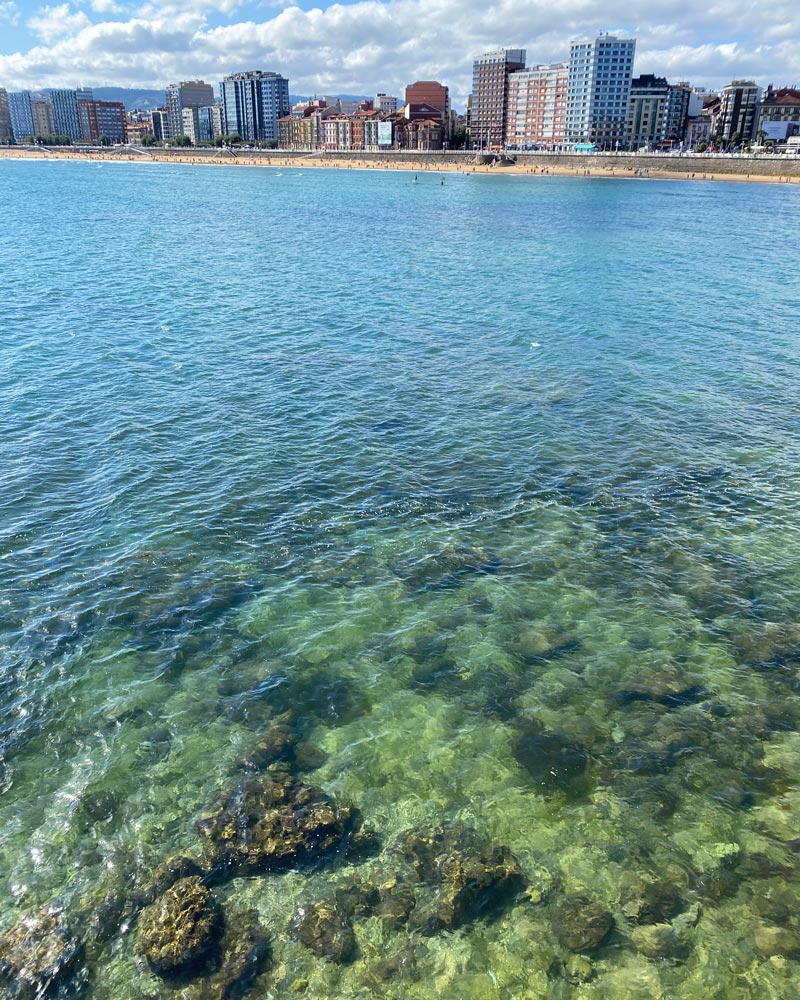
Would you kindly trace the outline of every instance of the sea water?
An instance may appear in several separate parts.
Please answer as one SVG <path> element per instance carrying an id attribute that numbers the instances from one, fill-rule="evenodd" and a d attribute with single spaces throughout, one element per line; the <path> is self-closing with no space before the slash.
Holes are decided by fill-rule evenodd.
<path id="1" fill-rule="evenodd" d="M 291 715 L 310 751 L 301 779 L 358 808 L 381 842 L 373 856 L 229 881 L 214 891 L 226 907 L 255 909 L 271 940 L 271 960 L 248 995 L 285 998 L 793 998 L 800 992 L 800 505 L 797 188 L 780 185 L 453 174 L 206 166 L 0 161 L 0 419 L 0 788 L 0 931 L 47 907 L 78 935 L 96 933 L 81 976 L 85 996 L 106 1000 L 174 995 L 136 950 L 136 913 L 107 901 L 131 898 L 168 856 L 199 851 L 194 825 L 280 711 Z M 316 956 L 286 932 L 297 905 L 329 894 L 356 870 L 393 870 L 392 845 L 403 831 L 456 823 L 513 852 L 525 878 L 519 893 L 491 913 L 434 935 L 356 919 L 357 955 L 343 966 Z M 613 915 L 614 931 L 598 946 L 573 955 L 553 930 L 560 904 L 580 896 Z M 673 902 L 649 923 L 635 899 L 653 884 Z"/>

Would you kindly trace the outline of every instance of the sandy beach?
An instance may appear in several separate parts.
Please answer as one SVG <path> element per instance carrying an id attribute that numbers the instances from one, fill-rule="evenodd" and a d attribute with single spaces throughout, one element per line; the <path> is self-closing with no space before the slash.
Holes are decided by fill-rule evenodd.
<path id="1" fill-rule="evenodd" d="M 0 147 L 0 157 L 22 159 L 87 160 L 101 162 L 139 162 L 312 169 L 401 170 L 425 173 L 499 174 L 630 179 L 717 180 L 758 183 L 785 183 L 800 184 L 800 160 L 794 159 L 780 163 L 769 161 L 770 170 L 785 169 L 787 173 L 759 172 L 760 163 L 692 157 L 691 162 L 666 156 L 646 158 L 632 157 L 627 164 L 621 156 L 612 158 L 556 155 L 518 158 L 517 162 L 505 165 L 477 163 L 470 154 L 421 156 L 405 154 L 310 153 L 296 154 L 271 151 L 237 151 L 234 156 L 228 150 L 152 150 L 137 152 L 128 149 L 101 151 L 83 151 Z"/>

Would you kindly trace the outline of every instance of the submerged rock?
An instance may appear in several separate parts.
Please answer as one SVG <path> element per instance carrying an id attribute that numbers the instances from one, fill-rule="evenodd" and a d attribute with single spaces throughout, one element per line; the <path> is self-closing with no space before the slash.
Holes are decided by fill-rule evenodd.
<path id="1" fill-rule="evenodd" d="M 613 915 L 599 904 L 581 896 L 572 896 L 565 899 L 555 908 L 551 924 L 554 934 L 562 946 L 573 952 L 590 951 L 600 946 L 614 927 Z"/>
<path id="2" fill-rule="evenodd" d="M 432 934 L 444 929 L 451 930 L 478 919 L 502 906 L 522 887 L 523 881 L 519 864 L 508 848 L 481 841 L 471 832 L 457 825 L 446 827 L 436 827 L 422 831 L 410 831 L 399 838 L 394 850 L 411 861 L 418 876 L 434 889 L 433 895 L 426 905 L 416 907 L 412 915 L 412 923 L 425 934 Z"/>
<path id="3" fill-rule="evenodd" d="M 29 914 L 21 919 L 0 936 L 0 981 L 8 984 L 12 997 L 43 996 L 75 975 L 82 953 L 82 944 L 78 937 L 62 922 L 59 916 L 44 909 Z"/>
<path id="4" fill-rule="evenodd" d="M 338 804 L 320 789 L 303 783 L 285 774 L 269 774 L 251 779 L 225 793 L 208 814 L 197 821 L 196 830 L 204 842 L 209 864 L 221 873 L 246 874 L 284 868 L 295 863 L 311 861 L 332 853 L 360 849 L 369 838 L 369 832 L 364 830 L 359 811 L 347 804 Z"/>
<path id="5" fill-rule="evenodd" d="M 451 589 L 457 587 L 469 576 L 492 574 L 499 571 L 500 564 L 498 559 L 479 549 L 467 544 L 452 544 L 435 553 L 408 559 L 390 568 L 410 589 L 418 591 Z"/>
<path id="6" fill-rule="evenodd" d="M 584 747 L 558 732 L 543 732 L 536 729 L 523 731 L 514 745 L 514 755 L 519 764 L 524 767 L 537 785 L 546 792 L 563 791 L 568 790 L 583 774 L 588 764 L 588 753 Z"/>
<path id="7" fill-rule="evenodd" d="M 622 889 L 621 908 L 624 915 L 638 924 L 657 924 L 667 922 L 684 909 L 684 902 L 678 888 L 665 880 L 650 881 L 640 878 L 632 878 Z"/>
<path id="8" fill-rule="evenodd" d="M 580 643 L 576 636 L 557 626 L 544 624 L 537 626 L 531 626 L 519 634 L 510 647 L 511 652 L 526 665 L 536 665 L 545 661 L 563 656 L 579 647 Z"/>
<path id="9" fill-rule="evenodd" d="M 676 934 L 671 924 L 667 923 L 654 923 L 635 927 L 631 933 L 631 941 L 639 952 L 650 958 L 677 958 L 685 955 L 687 949 L 686 945 Z"/>
<path id="10" fill-rule="evenodd" d="M 165 977 L 202 974 L 218 962 L 220 942 L 224 927 L 224 918 L 221 910 L 209 891 L 196 875 L 178 881 L 139 915 L 137 951 L 147 959 L 154 972 Z"/>
<path id="11" fill-rule="evenodd" d="M 356 942 L 350 918 L 336 903 L 324 899 L 299 906 L 292 919 L 289 927 L 290 935 L 321 957 L 327 957 L 340 964 L 350 961 L 354 956 L 356 949 Z"/>
<path id="12" fill-rule="evenodd" d="M 755 945 L 759 952 L 767 957 L 782 955 L 797 957 L 800 953 L 800 932 L 787 928 L 762 924 L 755 932 Z"/>
<path id="13" fill-rule="evenodd" d="M 227 1000 L 244 995 L 258 975 L 267 969 L 271 955 L 270 942 L 266 931 L 260 923 L 256 911 L 252 910 L 226 916 L 224 934 L 220 943 L 221 960 L 219 970 L 202 982 L 201 1000 Z"/>
<path id="14" fill-rule="evenodd" d="M 406 923 L 416 904 L 416 899 L 413 886 L 396 874 L 383 870 L 366 878 L 358 875 L 339 885 L 336 892 L 337 904 L 348 913 L 357 917 L 378 916 L 389 928 L 398 929 Z"/>
<path id="15" fill-rule="evenodd" d="M 671 708 L 677 708 L 703 701 L 708 698 L 708 691 L 701 685 L 694 683 L 676 670 L 666 669 L 640 675 L 633 679 L 615 693 L 615 699 L 622 705 L 630 704 L 639 701 L 650 702 Z"/>
<path id="16" fill-rule="evenodd" d="M 119 803 L 118 797 L 114 792 L 103 790 L 86 791 L 78 800 L 75 810 L 75 821 L 78 828 L 85 832 L 95 825 L 101 824 L 105 825 L 110 824 L 115 820 Z"/>
<path id="17" fill-rule="evenodd" d="M 295 751 L 300 739 L 300 733 L 285 718 L 274 722 L 259 739 L 240 764 L 241 769 L 249 771 L 260 771 L 278 762 L 293 763 L 295 756 Z"/>
<path id="18" fill-rule="evenodd" d="M 151 903 L 161 896 L 179 880 L 207 874 L 206 870 L 200 864 L 197 859 L 182 855 L 175 855 L 162 863 L 156 871 L 151 884 L 142 895 L 142 900 L 145 905 Z"/>

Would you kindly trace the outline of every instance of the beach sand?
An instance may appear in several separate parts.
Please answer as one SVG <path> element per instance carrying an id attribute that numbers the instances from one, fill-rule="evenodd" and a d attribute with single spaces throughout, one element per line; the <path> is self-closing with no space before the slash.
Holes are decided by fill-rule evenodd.
<path id="1" fill-rule="evenodd" d="M 475 163 L 465 157 L 448 161 L 392 155 L 383 162 L 379 159 L 346 155 L 261 153 L 249 157 L 246 151 L 238 151 L 235 157 L 226 151 L 190 152 L 148 150 L 144 153 L 133 153 L 129 149 L 91 152 L 11 147 L 0 147 L 0 157 L 30 159 L 51 159 L 126 162 L 170 163 L 312 169 L 401 170 L 444 175 L 448 173 L 608 178 L 646 180 L 664 179 L 683 180 L 714 180 L 765 183 L 800 183 L 800 161 L 795 160 L 786 164 L 790 172 L 782 175 L 726 172 L 729 163 L 717 160 L 709 161 L 707 170 L 702 171 L 679 168 L 680 161 L 672 161 L 667 157 L 657 159 L 648 167 L 633 166 L 607 165 L 602 158 L 587 157 L 574 166 L 556 162 L 556 156 L 551 164 L 540 158 L 534 163 L 526 159 L 504 166 Z"/>

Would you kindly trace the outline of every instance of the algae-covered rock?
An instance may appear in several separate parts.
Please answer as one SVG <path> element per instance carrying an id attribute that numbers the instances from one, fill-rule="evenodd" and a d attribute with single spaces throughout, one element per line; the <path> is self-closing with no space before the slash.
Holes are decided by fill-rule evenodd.
<path id="1" fill-rule="evenodd" d="M 178 881 L 195 876 L 202 876 L 207 873 L 197 859 L 182 855 L 176 855 L 169 858 L 159 866 L 154 875 L 152 883 L 146 888 L 142 895 L 142 902 L 147 905 L 161 896 Z"/>
<path id="2" fill-rule="evenodd" d="M 331 853 L 361 846 L 368 834 L 364 830 L 359 812 L 350 805 L 337 803 L 320 789 L 303 783 L 285 774 L 268 774 L 262 777 L 250 779 L 226 792 L 207 814 L 196 823 L 196 830 L 203 840 L 210 864 L 221 873 L 250 873 L 280 869 L 301 861 L 310 861 Z"/>
<path id="3" fill-rule="evenodd" d="M 266 931 L 260 923 L 255 910 L 226 915 L 225 931 L 220 943 L 220 969 L 201 983 L 201 1000 L 231 1000 L 235 997 L 243 996 L 259 974 L 267 969 L 271 955 L 270 942 Z"/>
<path id="4" fill-rule="evenodd" d="M 347 913 L 356 917 L 378 916 L 388 927 L 397 929 L 408 920 L 416 901 L 413 886 L 396 874 L 384 871 L 365 878 L 358 874 L 339 884 L 336 891 L 336 903 Z"/>
<path id="5" fill-rule="evenodd" d="M 178 881 L 139 915 L 137 951 L 146 957 L 153 971 L 165 977 L 200 974 L 218 961 L 220 942 L 224 927 L 224 918 L 221 910 L 209 891 L 196 875 Z"/>
<path id="6" fill-rule="evenodd" d="M 536 785 L 544 792 L 564 791 L 569 789 L 583 774 L 588 764 L 588 754 L 585 748 L 561 733 L 553 732 L 543 732 L 536 729 L 526 729 L 517 739 L 514 748 L 514 755 L 519 764 L 526 769 Z"/>
<path id="7" fill-rule="evenodd" d="M 583 896 L 566 897 L 555 909 L 551 924 L 554 934 L 562 946 L 573 952 L 582 952 L 592 950 L 600 946 L 614 927 L 614 920 L 612 914 L 603 908 L 601 904 L 594 902 Z"/>
<path id="8" fill-rule="evenodd" d="M 75 975 L 82 953 L 82 942 L 61 919 L 59 915 L 43 909 L 29 914 L 19 920 L 8 930 L 0 936 L 0 983 L 5 983 L 12 997 L 43 996 Z"/>
<path id="9" fill-rule="evenodd" d="M 355 954 L 356 942 L 351 921 L 348 915 L 334 902 L 326 900 L 320 900 L 299 906 L 290 923 L 289 930 L 292 937 L 299 941 L 320 957 L 327 957 L 340 964 L 350 961 Z"/>
<path id="10" fill-rule="evenodd" d="M 470 831 L 456 825 L 446 827 L 436 827 L 404 833 L 395 844 L 395 852 L 410 860 L 418 876 L 435 890 L 427 906 L 417 907 L 413 914 L 413 922 L 423 933 L 432 934 L 443 929 L 450 930 L 477 919 L 504 904 L 522 887 L 523 881 L 519 863 L 507 847 L 495 846 L 480 840 Z"/>
<path id="11" fill-rule="evenodd" d="M 287 719 L 283 718 L 274 722 L 259 739 L 242 761 L 240 765 L 241 769 L 249 771 L 260 771 L 277 762 L 293 762 L 297 745 L 300 739 L 300 735 L 297 729 L 290 724 Z"/>

